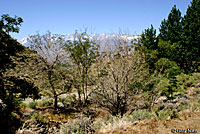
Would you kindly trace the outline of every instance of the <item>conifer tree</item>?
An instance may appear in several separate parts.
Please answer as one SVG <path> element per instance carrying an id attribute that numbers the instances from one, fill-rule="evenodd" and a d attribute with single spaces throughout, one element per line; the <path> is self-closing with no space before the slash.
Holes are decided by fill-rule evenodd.
<path id="1" fill-rule="evenodd" d="M 160 30 L 159 28 L 160 32 L 159 36 L 162 40 L 167 41 L 171 41 L 173 43 L 179 41 L 180 39 L 182 26 L 181 25 L 181 19 L 182 21 L 181 12 L 180 13 L 179 9 L 177 9 L 175 5 L 174 6 L 168 16 L 168 19 L 166 20 L 164 19 L 161 23 Z"/>
<path id="2" fill-rule="evenodd" d="M 157 55 L 158 57 L 158 39 L 156 35 L 156 28 L 155 30 L 152 24 L 151 27 L 147 29 L 142 33 L 140 42 L 136 48 L 137 49 L 142 50 L 145 54 L 145 58 L 147 62 L 149 65 L 151 71 L 152 71 L 156 68 L 155 67 L 154 63 L 157 62 L 158 59 Z"/>
<path id="3" fill-rule="evenodd" d="M 193 0 L 187 10 L 186 14 L 183 19 L 182 24 L 183 22 L 183 40 L 184 50 L 186 51 L 185 60 L 188 62 L 185 62 L 185 68 L 190 72 L 199 71 L 200 61 L 200 0 Z"/>

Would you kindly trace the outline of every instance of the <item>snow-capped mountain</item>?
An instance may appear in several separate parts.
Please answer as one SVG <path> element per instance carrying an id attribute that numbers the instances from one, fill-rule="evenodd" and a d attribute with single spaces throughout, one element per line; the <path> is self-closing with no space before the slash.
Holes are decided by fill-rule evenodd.
<path id="1" fill-rule="evenodd" d="M 95 34 L 89 35 L 90 38 L 101 42 L 101 44 L 104 44 L 105 42 L 109 43 L 108 42 L 111 44 L 113 44 L 116 39 L 124 40 L 130 43 L 131 41 L 139 39 L 141 37 L 138 35 L 133 36 L 127 35 L 124 34 L 124 35 L 113 34 L 103 33 L 101 34 Z M 24 46 L 28 46 L 30 45 L 28 39 L 29 38 L 22 38 L 24 39 L 17 41 L 20 43 L 24 45 Z M 65 41 L 70 40 L 74 40 L 74 34 L 68 34 L 63 36 L 65 40 Z"/>
<path id="2" fill-rule="evenodd" d="M 17 41 L 20 43 L 26 46 L 25 44 L 28 42 L 28 38 L 24 38 L 20 40 Z"/>

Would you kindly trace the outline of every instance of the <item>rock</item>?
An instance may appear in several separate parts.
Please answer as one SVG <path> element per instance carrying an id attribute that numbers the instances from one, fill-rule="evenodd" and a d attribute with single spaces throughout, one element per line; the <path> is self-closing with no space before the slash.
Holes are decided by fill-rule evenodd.
<path id="1" fill-rule="evenodd" d="M 178 105 L 177 107 L 177 104 L 169 103 L 165 103 L 165 105 L 164 109 L 166 110 L 167 109 L 172 109 L 170 110 L 177 109 Z"/>
<path id="2" fill-rule="evenodd" d="M 166 96 L 162 96 L 158 98 L 155 102 L 156 104 L 160 104 L 165 102 L 166 100 L 167 102 L 167 97 Z"/>
<path id="3" fill-rule="evenodd" d="M 33 131 L 25 129 L 21 129 L 23 130 L 19 130 L 15 133 L 18 134 L 35 134 Z"/>
<path id="4" fill-rule="evenodd" d="M 33 134 L 35 133 L 30 130 L 25 130 L 21 133 L 24 134 Z"/>
<path id="5" fill-rule="evenodd" d="M 143 109 L 145 107 L 145 103 L 142 101 L 137 101 L 139 102 L 135 102 L 137 103 L 135 104 L 137 108 L 136 107 L 137 111 L 139 109 Z"/>
<path id="6" fill-rule="evenodd" d="M 64 107 L 64 104 L 61 102 L 59 102 L 57 103 L 58 107 Z"/>
<path id="7" fill-rule="evenodd" d="M 171 118 L 169 115 L 166 120 L 168 121 L 172 119 Z"/>
<path id="8" fill-rule="evenodd" d="M 187 103 L 187 97 L 182 96 L 178 96 L 173 100 L 170 102 L 174 103 L 183 104 Z"/>
<path id="9" fill-rule="evenodd" d="M 199 88 L 200 87 L 200 83 L 199 82 L 196 86 L 195 84 L 195 88 Z"/>

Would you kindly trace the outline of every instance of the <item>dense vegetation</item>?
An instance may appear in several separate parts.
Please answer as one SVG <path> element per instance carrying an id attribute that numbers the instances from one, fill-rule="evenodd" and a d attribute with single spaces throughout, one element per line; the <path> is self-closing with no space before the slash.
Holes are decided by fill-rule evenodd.
<path id="1" fill-rule="evenodd" d="M 19 27 L 23 21 L 22 18 L 16 16 L 13 18 L 8 15 L 2 15 L 0 22 L 0 127 L 2 132 L 9 133 L 15 133 L 18 128 L 22 127 L 25 121 L 23 112 L 28 105 L 31 109 L 44 110 L 45 108 L 54 110 L 53 115 L 60 114 L 64 116 L 76 113 L 85 114 L 88 118 L 81 124 L 66 123 L 59 129 L 65 133 L 83 133 L 94 132 L 98 127 L 98 122 L 92 123 L 98 112 L 91 108 L 98 108 L 106 110 L 111 115 L 113 123 L 116 117 L 138 118 L 150 118 L 154 117 L 161 119 L 169 115 L 173 118 L 177 117 L 176 113 L 178 109 L 176 106 L 175 111 L 170 111 L 171 107 L 166 111 L 161 111 L 167 107 L 156 104 L 161 97 L 166 97 L 166 101 L 172 102 L 179 96 L 186 97 L 187 88 L 193 86 L 197 88 L 200 76 L 200 0 L 193 0 L 187 10 L 186 14 L 182 17 L 180 11 L 174 6 L 166 19 L 162 20 L 159 30 L 159 34 L 156 34 L 156 30 L 152 25 L 142 33 L 141 37 L 136 41 L 128 42 L 128 40 L 120 35 L 116 36 L 112 44 L 105 40 L 103 46 L 100 40 L 90 38 L 86 31 L 81 33 L 76 31 L 74 35 L 74 40 L 65 41 L 64 36 L 53 34 L 50 31 L 43 35 L 38 34 L 30 36 L 28 40 L 30 44 L 29 48 L 20 44 L 9 35 L 10 32 L 19 32 Z M 42 124 L 45 128 L 42 133 L 50 133 L 51 126 L 56 126 L 57 122 L 34 111 L 30 118 L 37 124 Z M 27 105 L 22 100 L 30 97 L 34 100 Z M 39 101 L 35 101 L 41 97 L 44 98 Z M 144 115 L 140 115 L 139 108 Z M 135 111 L 131 117 L 129 115 Z M 63 121 L 64 117 L 59 120 Z M 107 122 L 111 120 L 110 117 Z"/>
<path id="2" fill-rule="evenodd" d="M 19 25 L 20 25 L 22 21 L 22 19 L 17 17 L 13 18 L 9 17 L 9 15 L 3 15 L 1 20 L 0 31 L 0 85 L 0 96 L 1 100 L 0 107 L 0 126 L 2 131 L 5 130 L 5 133 L 14 133 L 16 129 L 20 126 L 20 119 L 18 116 L 20 108 L 20 99 L 30 96 L 34 97 L 36 100 L 38 93 L 38 89 L 32 82 L 27 80 L 26 78 L 20 77 L 16 75 L 10 75 L 5 72 L 9 71 L 15 67 L 17 61 L 23 61 L 27 58 L 21 54 L 26 48 L 13 39 L 7 34 L 10 32 L 18 32 L 19 30 L 18 24 Z"/>

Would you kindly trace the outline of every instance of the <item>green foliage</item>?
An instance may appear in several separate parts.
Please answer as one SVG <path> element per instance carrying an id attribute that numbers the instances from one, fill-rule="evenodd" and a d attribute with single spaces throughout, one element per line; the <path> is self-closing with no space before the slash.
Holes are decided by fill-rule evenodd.
<path id="1" fill-rule="evenodd" d="M 158 119 L 160 120 L 164 120 L 168 118 L 170 116 L 169 111 L 162 110 L 158 112 Z"/>
<path id="2" fill-rule="evenodd" d="M 189 75 L 181 73 L 180 75 L 176 76 L 176 77 L 178 81 L 179 86 L 180 85 L 182 89 L 187 89 L 187 86 L 188 88 L 191 84 L 192 83 L 188 83 L 189 77 Z"/>
<path id="3" fill-rule="evenodd" d="M 34 85 L 35 84 L 28 81 L 24 78 L 23 80 L 23 78 L 19 78 L 14 76 L 8 76 L 10 77 L 6 77 L 6 79 L 5 84 L 9 86 L 7 86 L 7 90 L 8 90 L 13 93 L 15 93 L 17 98 L 23 98 L 30 97 L 34 99 L 38 99 L 39 97 L 38 93 L 39 94 L 38 88 Z"/>
<path id="4" fill-rule="evenodd" d="M 166 58 L 170 60 L 170 61 L 174 61 L 178 65 L 182 72 L 184 71 L 186 73 L 198 72 L 200 68 L 200 50 L 199 46 L 200 42 L 199 37 L 200 39 L 200 22 L 199 24 L 200 16 L 200 0 L 193 0 L 188 8 L 185 16 L 183 17 L 181 16 L 181 12 L 174 6 L 169 14 L 167 19 L 162 21 L 161 24 L 160 28 L 160 32 L 158 36 L 156 36 L 156 32 L 151 24 L 151 27 L 147 29 L 142 33 L 140 42 L 136 45 L 136 50 L 141 50 L 145 52 L 146 57 L 146 61 L 147 61 L 152 73 L 155 69 L 154 64 L 155 63 L 161 58 Z"/>
<path id="5" fill-rule="evenodd" d="M 48 106 L 49 106 L 53 105 L 53 101 L 51 100 L 43 100 L 41 101 L 40 101 L 38 105 L 43 107 Z"/>
<path id="6" fill-rule="evenodd" d="M 42 117 L 39 113 L 35 112 L 37 113 L 34 113 L 31 117 L 32 120 L 37 123 L 41 123 L 45 124 L 49 123 L 49 119 L 47 117 L 43 116 Z"/>
<path id="7" fill-rule="evenodd" d="M 170 117 L 170 119 L 176 118 L 180 117 L 179 116 L 176 110 L 162 110 L 158 111 L 157 115 L 158 113 L 158 119 L 160 120 L 164 120 Z"/>
<path id="8" fill-rule="evenodd" d="M 161 89 L 164 94 L 166 94 L 167 93 L 169 89 L 170 83 L 169 79 L 166 78 L 162 78 L 158 84 L 157 83 L 156 88 Z"/>
<path id="9" fill-rule="evenodd" d="M 70 52 L 70 56 L 73 61 L 75 64 L 80 66 L 80 65 L 87 68 L 90 67 L 93 62 L 95 62 L 96 58 L 98 55 L 98 48 L 97 44 L 89 39 L 86 32 L 85 32 L 78 35 L 78 33 L 75 33 L 76 39 L 73 41 L 68 40 L 66 44 L 65 45 L 66 50 Z"/>
<path id="10" fill-rule="evenodd" d="M 187 101 L 186 103 L 180 104 L 177 109 L 180 111 L 184 110 L 189 108 L 189 103 Z"/>
<path id="11" fill-rule="evenodd" d="M 99 55 L 98 49 L 99 51 L 99 46 L 92 40 L 90 38 L 87 34 L 88 33 L 84 32 L 80 34 L 76 32 L 74 36 L 74 41 L 68 40 L 66 44 L 64 45 L 67 52 L 69 52 L 70 56 L 70 58 L 72 62 L 71 66 L 75 69 L 75 73 L 72 75 L 76 75 L 74 77 L 74 85 L 77 89 L 78 93 L 79 104 L 81 101 L 81 89 L 83 94 L 84 100 L 86 102 L 88 97 L 87 94 L 87 90 L 89 74 L 89 69 L 91 66 L 96 60 Z"/>
<path id="12" fill-rule="evenodd" d="M 191 112 L 199 111 L 200 109 L 200 98 L 197 102 L 187 103 L 186 103 L 179 105 L 178 110 L 186 110 L 187 109 Z"/>
<path id="13" fill-rule="evenodd" d="M 153 113 L 146 110 L 139 110 L 132 113 L 132 114 L 127 117 L 125 117 L 129 120 L 135 120 L 133 121 L 138 120 L 146 120 L 151 119 L 155 116 L 154 115 Z"/>
<path id="14" fill-rule="evenodd" d="M 179 74 L 181 73 L 179 66 L 175 63 L 177 62 L 171 61 L 169 59 L 165 58 L 160 58 L 155 64 L 157 70 L 160 70 L 163 75 L 168 78 L 170 78 L 174 77 Z"/>
<path id="15" fill-rule="evenodd" d="M 60 131 L 61 132 L 64 134 L 74 133 L 79 134 L 85 134 L 94 132 L 91 126 L 91 122 L 89 118 L 83 118 L 79 121 L 81 122 L 76 121 L 72 122 L 69 122 L 62 125 Z"/>
<path id="16" fill-rule="evenodd" d="M 156 28 L 155 30 L 152 24 L 151 27 L 147 29 L 144 29 L 146 30 L 142 33 L 141 38 L 141 42 L 143 45 L 144 46 L 148 49 L 153 49 L 153 50 L 157 48 L 157 44 L 158 42 L 156 34 Z"/>
<path id="17" fill-rule="evenodd" d="M 16 40 L 12 39 L 9 35 L 4 32 L 5 31 L 0 30 L 0 58 L 1 56 L 0 61 L 0 71 L 5 71 L 5 69 L 12 68 L 16 65 L 12 62 L 11 57 L 12 56 L 17 56 L 17 53 L 22 51 L 23 49 L 24 51 L 24 47 L 17 42 Z"/>
<path id="18" fill-rule="evenodd" d="M 176 78 L 178 82 L 177 83 L 182 89 L 186 90 L 188 87 L 195 86 L 199 83 L 200 77 L 200 73 L 193 73 L 189 75 L 181 73 L 180 75 L 176 76 Z"/>
<path id="19" fill-rule="evenodd" d="M 156 28 L 155 30 L 152 24 L 151 27 L 147 29 L 142 33 L 141 38 L 138 44 L 136 44 L 136 50 L 139 50 L 144 52 L 145 54 L 145 59 L 148 64 L 149 64 L 149 67 L 151 70 L 152 73 L 155 68 L 154 63 L 157 61 L 158 57 L 157 58 L 158 54 L 158 50 L 157 52 L 158 44 L 158 39 L 156 35 Z"/>
<path id="20" fill-rule="evenodd" d="M 180 68 L 184 68 L 182 67 L 182 63 L 184 62 L 184 54 L 182 49 L 182 45 L 180 41 L 182 40 L 182 26 L 181 19 L 182 21 L 181 12 L 175 7 L 177 6 L 174 6 L 168 16 L 168 19 L 166 20 L 164 19 L 161 23 L 159 36 L 158 34 L 159 41 L 158 43 L 159 57 L 160 58 L 167 58 L 171 61 L 175 61 L 177 65 L 179 65 Z"/>
<path id="21" fill-rule="evenodd" d="M 11 32 L 15 32 L 18 33 L 19 31 L 19 26 L 21 26 L 21 24 L 23 21 L 24 20 L 20 17 L 15 16 L 14 18 L 9 16 L 9 14 L 5 14 L 1 16 L 0 25 L 0 29 L 5 31 L 7 33 Z"/>
<path id="22" fill-rule="evenodd" d="M 21 108 L 23 108 L 27 107 L 27 104 L 22 102 L 20 105 Z"/>
<path id="23" fill-rule="evenodd" d="M 187 70 L 187 72 L 190 72 L 199 71 L 200 62 L 200 46 L 199 48 L 200 40 L 200 19 L 200 0 L 194 0 L 190 3 L 192 4 L 189 6 L 183 19 L 183 43 L 185 51 L 187 52 L 185 56 L 186 60 L 190 60 L 189 61 L 185 63 L 185 67 Z"/>
<path id="24" fill-rule="evenodd" d="M 15 58 L 21 58 L 22 62 L 24 59 L 24 57 L 20 57 L 19 53 L 21 53 L 24 51 L 24 47 L 15 40 L 11 38 L 8 34 L 10 32 L 19 32 L 19 27 L 23 21 L 22 19 L 17 17 L 13 18 L 8 15 L 3 15 L 0 21 L 0 95 L 2 106 L 0 106 L 0 126 L 2 131 L 5 131 L 5 133 L 15 133 L 15 129 L 17 129 L 20 125 L 20 119 L 17 118 L 17 116 L 13 116 L 12 112 L 16 114 L 15 115 L 19 114 L 19 111 L 21 98 L 25 98 L 29 96 L 34 98 L 34 99 L 38 97 L 38 92 L 37 87 L 34 86 L 34 84 L 26 79 L 21 78 L 15 75 L 11 76 L 6 75 L 8 74 L 5 72 L 10 70 L 8 69 L 14 69 L 16 62 Z"/>
<path id="25" fill-rule="evenodd" d="M 164 19 L 161 23 L 160 29 L 159 38 L 165 41 L 172 41 L 170 42 L 174 43 L 178 41 L 180 41 L 181 32 L 182 28 L 181 21 L 182 20 L 181 13 L 176 7 L 176 6 L 175 4 L 168 16 L 168 19 L 166 20 Z"/>
<path id="26" fill-rule="evenodd" d="M 62 102 L 63 104 L 68 102 L 68 101 L 72 99 L 72 97 L 70 96 L 68 96 L 64 98 L 60 98 L 59 97 L 58 102 Z"/>
<path id="27" fill-rule="evenodd" d="M 193 104 L 189 104 L 190 110 L 191 112 L 195 112 L 200 110 L 200 104 L 198 103 L 191 103 Z"/>
<path id="28" fill-rule="evenodd" d="M 29 103 L 28 102 L 28 107 L 32 109 L 35 109 L 38 104 L 39 103 L 34 101 Z"/>
<path id="29" fill-rule="evenodd" d="M 196 86 L 200 81 L 200 73 L 192 73 L 191 75 L 190 73 L 189 80 L 187 82 L 187 86 Z"/>

